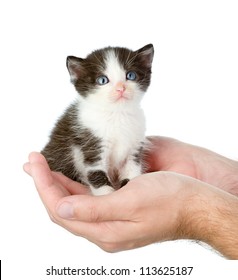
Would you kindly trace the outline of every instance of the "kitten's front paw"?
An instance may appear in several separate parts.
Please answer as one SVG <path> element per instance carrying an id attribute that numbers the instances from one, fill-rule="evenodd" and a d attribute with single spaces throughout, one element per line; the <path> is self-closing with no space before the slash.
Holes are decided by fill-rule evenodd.
<path id="1" fill-rule="evenodd" d="M 115 191 L 111 186 L 102 186 L 98 188 L 95 188 L 91 186 L 90 187 L 93 194 L 94 195 L 96 196 L 105 195 L 109 194 Z"/>

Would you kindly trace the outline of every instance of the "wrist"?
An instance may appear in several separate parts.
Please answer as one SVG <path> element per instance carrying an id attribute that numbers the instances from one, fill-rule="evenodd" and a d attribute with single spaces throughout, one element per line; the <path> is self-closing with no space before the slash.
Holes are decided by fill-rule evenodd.
<path id="1" fill-rule="evenodd" d="M 181 228 L 180 230 L 181 238 L 197 240 L 202 241 L 208 244 L 228 258 L 234 259 L 238 259 L 238 242 L 237 238 L 238 234 L 238 199 L 234 196 L 210 185 L 197 181 L 197 194 L 190 197 L 190 202 L 181 215 Z"/>
<path id="2" fill-rule="evenodd" d="M 201 156 L 198 161 L 198 170 L 201 170 L 197 174 L 197 178 L 202 181 L 217 187 L 221 189 L 234 195 L 238 196 L 238 162 L 215 153 L 207 150 L 203 148 L 200 148 L 201 152 L 200 154 Z"/>

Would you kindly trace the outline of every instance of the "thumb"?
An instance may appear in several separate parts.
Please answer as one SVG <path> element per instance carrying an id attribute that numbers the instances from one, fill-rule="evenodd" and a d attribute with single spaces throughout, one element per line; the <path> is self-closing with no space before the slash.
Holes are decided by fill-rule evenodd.
<path id="1" fill-rule="evenodd" d="M 92 222 L 115 221 L 128 219 L 127 210 L 129 204 L 125 202 L 126 194 L 123 195 L 124 191 L 119 190 L 115 192 L 108 195 L 102 196 L 80 195 L 74 195 L 63 198 L 58 202 L 56 209 L 57 213 L 61 218 L 68 219 L 77 220 L 87 222 Z M 127 205 L 127 207 L 124 206 Z"/>

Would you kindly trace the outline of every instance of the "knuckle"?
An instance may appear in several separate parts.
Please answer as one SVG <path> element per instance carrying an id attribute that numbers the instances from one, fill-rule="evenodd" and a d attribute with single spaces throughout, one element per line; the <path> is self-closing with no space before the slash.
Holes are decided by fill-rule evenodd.
<path id="1" fill-rule="evenodd" d="M 119 251 L 119 249 L 116 243 L 101 243 L 99 246 L 100 248 L 109 253 L 115 253 Z"/>
<path id="2" fill-rule="evenodd" d="M 89 214 L 88 218 L 90 222 L 96 222 L 100 221 L 100 217 L 97 209 L 95 206 L 95 205 L 93 202 L 89 204 L 88 207 L 88 216 Z"/>
<path id="3" fill-rule="evenodd" d="M 50 213 L 49 212 L 49 217 L 50 219 L 53 223 L 58 224 L 58 221 L 55 216 Z"/>

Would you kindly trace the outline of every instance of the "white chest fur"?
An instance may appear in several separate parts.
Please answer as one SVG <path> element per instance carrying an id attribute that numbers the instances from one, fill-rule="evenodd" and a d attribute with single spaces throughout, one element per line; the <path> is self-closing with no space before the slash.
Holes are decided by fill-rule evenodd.
<path id="1" fill-rule="evenodd" d="M 145 135 L 145 120 L 143 110 L 139 107 L 132 106 L 128 106 L 117 108 L 99 108 L 96 106 L 88 106 L 80 109 L 81 103 L 78 112 L 78 117 L 81 124 L 86 127 L 90 129 L 95 136 L 99 137 L 102 141 L 103 145 L 107 146 L 108 153 L 110 153 L 110 157 L 113 157 L 114 161 L 119 162 L 123 161 L 131 151 L 132 149 L 136 149 L 144 139 Z"/>

